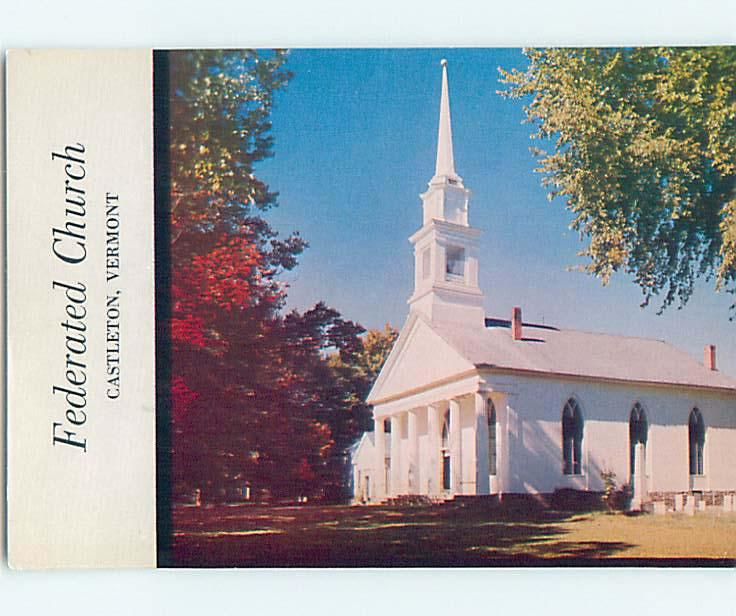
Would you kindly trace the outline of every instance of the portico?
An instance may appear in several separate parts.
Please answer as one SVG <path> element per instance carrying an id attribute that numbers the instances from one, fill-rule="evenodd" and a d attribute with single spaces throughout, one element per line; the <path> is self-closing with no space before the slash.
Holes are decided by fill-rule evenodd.
<path id="1" fill-rule="evenodd" d="M 374 413 L 375 456 L 374 469 L 383 469 L 375 478 L 375 498 L 379 500 L 400 495 L 423 495 L 438 499 L 464 495 L 485 495 L 501 493 L 504 462 L 507 458 L 503 453 L 504 414 L 498 410 L 505 407 L 506 394 L 479 388 L 478 383 L 470 390 L 451 396 L 441 390 L 453 389 L 452 384 L 416 394 L 407 400 L 392 400 L 376 406 Z"/>

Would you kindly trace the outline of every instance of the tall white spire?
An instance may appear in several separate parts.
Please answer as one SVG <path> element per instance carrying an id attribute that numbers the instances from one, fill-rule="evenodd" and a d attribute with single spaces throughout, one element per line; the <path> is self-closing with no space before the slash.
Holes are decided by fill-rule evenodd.
<path id="1" fill-rule="evenodd" d="M 458 180 L 459 178 L 455 171 L 453 149 L 451 120 L 447 68 L 447 60 L 441 59 L 442 73 L 442 81 L 438 138 L 436 166 L 434 180 L 440 180 L 449 179 Z"/>
<path id="2" fill-rule="evenodd" d="M 411 312 L 423 315 L 433 323 L 449 323 L 477 328 L 484 328 L 483 295 L 478 285 L 478 239 L 480 231 L 471 227 L 468 220 L 468 208 L 471 194 L 455 171 L 454 162 L 446 59 L 442 61 L 442 82 L 436 168 L 427 190 L 421 195 L 423 214 L 422 227 L 409 238 L 414 247 L 415 267 L 415 279 L 414 292 L 409 300 Z"/>

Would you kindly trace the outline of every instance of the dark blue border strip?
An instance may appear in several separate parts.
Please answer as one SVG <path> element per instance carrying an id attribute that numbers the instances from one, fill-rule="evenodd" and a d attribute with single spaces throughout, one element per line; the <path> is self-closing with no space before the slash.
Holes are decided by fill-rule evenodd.
<path id="1" fill-rule="evenodd" d="M 154 189 L 155 316 L 156 404 L 156 493 L 157 567 L 172 566 L 171 455 L 171 350 L 170 326 L 171 304 L 170 212 L 169 107 L 169 53 L 165 51 L 153 51 Z"/>

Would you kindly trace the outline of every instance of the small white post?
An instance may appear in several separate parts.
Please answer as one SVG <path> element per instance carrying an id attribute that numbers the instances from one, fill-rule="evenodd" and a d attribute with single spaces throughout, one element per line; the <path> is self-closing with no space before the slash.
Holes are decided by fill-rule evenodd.
<path id="1" fill-rule="evenodd" d="M 695 511 L 695 499 L 694 495 L 687 495 L 685 501 L 684 510 L 685 514 L 690 516 L 694 515 Z"/>
<path id="2" fill-rule="evenodd" d="M 631 504 L 631 510 L 636 511 L 641 510 L 643 502 L 647 497 L 645 470 L 645 447 L 643 443 L 637 443 L 635 446 L 634 472 L 632 486 L 633 492 Z"/>

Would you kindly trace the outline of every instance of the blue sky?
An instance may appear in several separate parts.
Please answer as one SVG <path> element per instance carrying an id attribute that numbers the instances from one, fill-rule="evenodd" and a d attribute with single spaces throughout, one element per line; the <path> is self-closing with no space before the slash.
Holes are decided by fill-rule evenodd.
<path id="1" fill-rule="evenodd" d="M 289 306 L 304 310 L 321 299 L 366 327 L 381 327 L 386 321 L 399 328 L 408 314 L 407 300 L 413 288 L 413 257 L 408 237 L 421 226 L 421 205 L 418 194 L 424 191 L 434 171 L 441 77 L 440 58 L 448 58 L 448 66 L 456 169 L 472 192 L 470 223 L 483 231 L 480 246 L 480 282 L 488 315 L 508 318 L 514 305 L 522 306 L 525 320 L 542 321 L 562 327 L 665 339 L 687 350 L 701 362 L 704 344 L 717 343 L 719 369 L 736 376 L 735 324 L 727 319 L 731 296 L 715 293 L 712 284 L 701 284 L 687 306 L 656 315 L 656 306 L 640 309 L 641 292 L 628 276 L 619 275 L 606 287 L 591 276 L 569 269 L 584 262 L 576 253 L 583 247 L 576 232 L 569 230 L 570 215 L 560 199 L 549 203 L 529 151 L 531 126 L 524 124 L 523 102 L 499 97 L 498 67 L 524 67 L 527 63 L 520 49 L 299 50 L 291 52 L 289 64 L 295 75 L 287 90 L 279 95 L 273 117 L 276 156 L 260 165 L 257 173 L 280 193 L 280 205 L 266 216 L 282 235 L 298 229 L 310 244 L 295 271 L 284 276 L 289 285 Z"/>

